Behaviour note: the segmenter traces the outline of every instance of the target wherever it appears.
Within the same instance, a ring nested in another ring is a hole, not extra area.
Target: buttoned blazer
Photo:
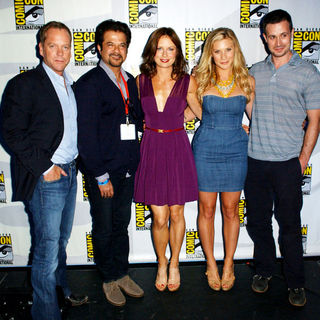
[[[13,155],[13,201],[31,199],[36,184],[41,174],[47,170],[53,164],[50,159],[62,140],[64,128],[62,107],[53,85],[47,74],[40,63],[36,68],[18,75],[9,81],[4,91],[1,104],[2,118],[2,132],[5,141]]]

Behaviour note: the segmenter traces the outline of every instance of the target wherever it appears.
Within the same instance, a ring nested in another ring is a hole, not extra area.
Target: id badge
[[[120,124],[120,134],[121,140],[135,140],[136,138],[135,124]]]

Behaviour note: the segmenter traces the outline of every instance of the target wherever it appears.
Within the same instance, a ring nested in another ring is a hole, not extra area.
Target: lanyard
[[[126,91],[127,99],[125,99],[125,97],[121,88],[121,86],[119,82],[117,81],[118,86],[120,90],[123,100],[123,101],[125,105],[125,113],[127,118],[128,118],[129,110],[129,93],[127,83],[124,78],[121,72],[120,73],[121,77],[123,81]]]

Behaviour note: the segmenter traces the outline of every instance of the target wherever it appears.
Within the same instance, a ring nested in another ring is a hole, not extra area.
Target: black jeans
[[[128,226],[130,221],[134,182],[134,175],[128,178],[124,177],[109,177],[114,189],[114,194],[113,198],[102,198],[95,178],[91,176],[85,176],[86,188],[88,194],[90,205],[90,211],[92,219],[92,237],[95,263],[101,275],[103,282],[109,282],[120,278],[128,273],[128,263],[129,247]]]
[[[248,157],[248,172],[245,187],[245,193],[247,204],[247,231],[254,243],[254,257],[257,274],[267,277],[273,275],[275,267],[276,257],[276,250],[273,236],[272,221],[273,213],[279,225],[279,245],[281,253],[284,259],[284,263],[283,267],[288,287],[293,288],[304,287],[304,279],[303,256],[300,213],[302,206],[302,195],[301,186],[302,180],[301,167],[298,158],[294,158],[287,161],[262,161],[253,159]]]

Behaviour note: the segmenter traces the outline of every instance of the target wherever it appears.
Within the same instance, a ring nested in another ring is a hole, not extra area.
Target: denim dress
[[[246,105],[246,100],[245,96],[241,95],[224,98],[214,95],[207,95],[203,97],[203,107],[202,120],[193,140],[192,145],[196,166],[198,178],[199,191],[210,192],[229,192],[240,191],[243,189],[247,171],[247,158],[248,136],[242,127],[242,120]]]

